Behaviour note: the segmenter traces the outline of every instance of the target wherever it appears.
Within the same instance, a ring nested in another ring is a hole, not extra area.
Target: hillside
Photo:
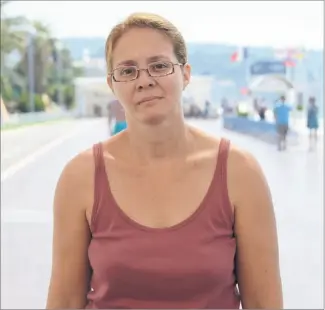
[[[219,101],[218,94],[221,94],[229,96],[238,96],[234,90],[245,85],[245,68],[243,63],[231,63],[230,58],[231,54],[237,50],[236,46],[216,44],[205,44],[189,43],[188,47],[189,61],[192,65],[193,75],[207,75],[215,77],[216,80],[231,80],[234,87],[226,87],[216,84],[213,90],[213,98]],[[324,79],[324,74],[323,51],[318,51],[310,50],[305,53],[305,58],[294,68],[294,77],[296,82],[301,83],[305,83],[316,84],[316,95],[318,102],[323,100],[322,87]],[[67,38],[63,39],[65,46],[71,51],[72,55],[75,60],[81,60],[86,49],[90,57],[99,58],[104,58],[104,52],[105,38],[98,37],[86,38],[88,37],[80,38]],[[249,56],[248,63],[251,64],[259,60],[273,60],[274,50],[269,47],[249,47],[248,52]],[[221,93],[219,86],[223,88]]]
[[[199,74],[208,75],[212,74],[219,78],[224,79],[233,78],[237,71],[241,69],[239,64],[234,64],[230,62],[230,55],[236,50],[236,46],[215,44],[205,44],[189,43],[188,46],[189,59],[193,68],[193,74]],[[100,58],[104,57],[104,50],[105,38],[97,37],[86,38],[79,37],[81,38],[64,38],[63,42],[67,48],[71,51],[72,55],[75,60],[81,60],[86,49],[91,57]],[[323,51],[307,51],[305,60],[305,64],[310,70],[315,79],[319,79],[322,78],[323,72]],[[273,56],[273,49],[268,47],[251,47],[248,49],[249,57],[249,62],[254,62],[258,60],[272,60]],[[298,81],[300,73],[298,69],[297,76]]]

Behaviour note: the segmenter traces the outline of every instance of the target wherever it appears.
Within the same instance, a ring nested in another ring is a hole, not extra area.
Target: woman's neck
[[[128,125],[129,130],[127,130],[127,134],[132,152],[142,163],[146,163],[160,161],[167,159],[187,156],[191,142],[190,128],[185,124],[184,119],[179,119],[174,121],[164,122],[156,125],[132,124]]]

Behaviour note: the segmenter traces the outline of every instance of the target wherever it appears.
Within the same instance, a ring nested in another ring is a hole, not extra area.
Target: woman
[[[106,48],[108,72],[107,83],[123,106],[127,122],[127,129],[77,156],[67,164],[58,182],[54,202],[53,264],[47,304],[47,309],[79,308],[98,309],[121,308],[146,309],[169,308],[239,308],[240,300],[243,308],[282,309],[282,298],[275,219],[269,190],[260,168],[253,157],[232,145],[226,140],[212,137],[185,123],[181,105],[182,92],[190,82],[191,72],[183,37],[172,24],[160,16],[149,14],[134,14],[114,28],[107,39]],[[240,296],[236,285],[238,280]]]
[[[310,97],[309,99],[309,103],[307,111],[307,127],[309,130],[309,146],[311,150],[315,145],[317,142],[317,133],[319,125],[318,122],[318,108],[316,104],[316,101],[314,97]]]

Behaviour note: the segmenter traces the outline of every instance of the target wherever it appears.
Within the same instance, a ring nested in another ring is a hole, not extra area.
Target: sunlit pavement
[[[54,128],[50,125],[45,126],[40,130],[33,131],[33,139],[29,139],[26,134],[19,135],[12,133],[1,146],[2,159],[1,206],[1,309],[44,309],[50,273],[52,232],[52,202],[55,185],[65,163],[80,151],[107,137],[107,121],[102,119],[77,121]],[[319,147],[317,151],[309,152],[306,137],[302,138],[300,146],[288,149],[285,153],[278,153],[274,146],[243,136],[222,130],[219,121],[195,121],[189,122],[208,132],[230,138],[232,142],[252,152],[261,164],[271,187],[276,212],[280,245],[281,267],[285,304],[285,308],[300,309],[323,308],[323,245],[324,241],[323,218],[323,149]],[[3,180],[3,171],[8,172]]]
[[[65,120],[63,121],[51,122],[38,125],[34,125],[10,130],[1,131],[1,171],[4,170],[26,156],[32,153],[41,146],[47,143],[55,140],[67,133],[72,131],[76,126],[80,126],[78,121]]]

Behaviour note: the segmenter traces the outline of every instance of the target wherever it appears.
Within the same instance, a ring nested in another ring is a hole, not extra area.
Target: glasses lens
[[[131,80],[135,78],[137,74],[137,68],[133,66],[124,66],[126,67],[121,67],[116,69],[114,72],[114,77],[116,81],[127,81]]]
[[[161,61],[159,62],[151,63],[148,67],[149,72],[151,76],[162,76],[170,74],[173,70],[173,64],[169,62],[165,62]]]

